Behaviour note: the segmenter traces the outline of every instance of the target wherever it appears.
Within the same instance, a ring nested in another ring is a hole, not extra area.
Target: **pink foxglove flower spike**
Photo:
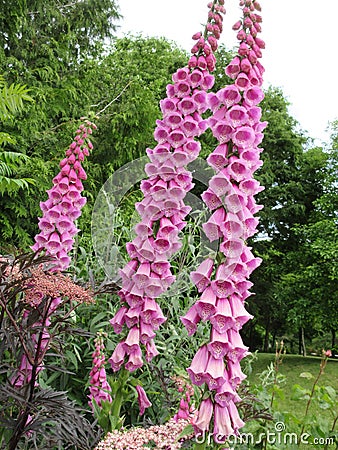
[[[198,157],[201,147],[200,143],[196,140],[208,127],[207,121],[202,118],[202,114],[208,109],[208,100],[207,91],[214,85],[214,78],[211,74],[215,67],[215,59],[214,52],[217,48],[222,26],[222,15],[225,11],[222,1],[214,1],[209,6],[209,17],[204,35],[198,33],[193,36],[195,43],[188,65],[177,70],[172,76],[173,84],[167,85],[167,97],[159,102],[163,119],[157,120],[154,135],[157,145],[146,152],[150,160],[144,169],[149,179],[141,181],[141,189],[145,198],[136,204],[136,209],[142,220],[135,226],[136,238],[126,246],[131,261],[121,271],[122,287],[119,293],[123,309],[120,308],[111,322],[116,331],[129,337],[122,337],[122,349],[115,350],[110,360],[114,371],[119,370],[125,363],[128,370],[134,370],[141,366],[140,353],[144,354],[147,362],[158,353],[154,342],[154,332],[166,319],[155,299],[168,289],[175,279],[168,261],[181,247],[179,233],[185,226],[184,219],[191,209],[184,204],[184,197],[193,186],[191,173],[185,167]],[[201,287],[207,278],[208,269],[201,268],[201,273],[195,275],[200,278]],[[133,334],[133,346],[129,346],[130,336],[128,329],[139,330]],[[191,332],[198,318],[191,318]],[[131,354],[133,362],[129,365]]]
[[[240,399],[236,392],[237,387],[245,377],[240,368],[240,360],[247,355],[248,349],[243,343],[239,331],[244,324],[252,317],[245,309],[244,302],[252,294],[249,290],[252,285],[247,279],[261,261],[254,257],[247,246],[246,240],[256,232],[258,220],[254,215],[259,209],[253,196],[263,189],[253,177],[254,172],[261,166],[259,145],[263,137],[262,132],[267,123],[260,122],[261,111],[258,105],[264,96],[261,88],[263,69],[258,60],[262,55],[261,50],[264,46],[264,42],[256,36],[261,28],[256,26],[261,20],[261,16],[253,12],[261,10],[256,0],[241,0],[240,5],[243,9],[243,19],[235,23],[233,29],[238,32],[239,48],[238,53],[225,69],[226,74],[233,79],[234,83],[221,89],[215,94],[209,94],[208,101],[213,114],[207,121],[219,145],[206,161],[217,172],[210,180],[208,188],[201,197],[213,213],[203,228],[210,241],[219,240],[218,267],[214,264],[213,271],[207,273],[202,279],[203,271],[192,272],[191,279],[202,296],[181,319],[189,334],[193,334],[196,330],[199,319],[210,323],[210,342],[202,344],[187,370],[193,384],[202,387],[205,382],[204,397],[208,396],[200,405],[195,423],[196,436],[212,427],[213,422],[214,440],[218,443],[224,443],[229,435],[236,434],[244,424],[239,416],[236,405]],[[211,263],[208,258],[200,267]],[[214,298],[208,293],[211,288]]]

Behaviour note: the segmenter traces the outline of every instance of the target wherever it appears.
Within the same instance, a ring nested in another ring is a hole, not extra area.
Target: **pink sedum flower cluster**
[[[174,83],[167,86],[167,97],[160,102],[162,119],[157,121],[154,135],[157,145],[152,149],[146,149],[150,161],[145,168],[148,178],[140,183],[144,196],[143,200],[136,204],[136,209],[142,219],[135,227],[137,237],[126,246],[131,261],[120,271],[122,282],[122,287],[119,293],[122,305],[110,322],[118,334],[127,328],[127,334],[117,346],[109,360],[114,371],[118,371],[124,363],[127,371],[131,372],[143,366],[142,346],[145,351],[145,359],[149,362],[158,352],[154,342],[155,332],[166,319],[155,299],[165,292],[175,280],[169,261],[170,257],[181,248],[179,233],[185,226],[184,219],[191,209],[184,204],[184,197],[193,186],[191,174],[185,166],[198,157],[201,146],[195,139],[201,135],[208,126],[202,115],[208,108],[206,91],[214,85],[214,79],[209,70],[214,68],[214,64],[208,63],[206,58],[211,55],[215,46],[211,48],[209,43],[202,44],[200,37],[197,42],[201,57],[189,61],[189,66],[179,69],[172,77]],[[217,2],[211,4],[211,12],[208,24],[214,23],[221,14],[214,12]]]
[[[159,450],[177,450],[181,448],[184,438],[180,438],[180,435],[184,429],[188,425],[188,421],[181,419],[177,421],[171,419],[165,424],[158,426],[151,426],[147,428],[134,427],[129,430],[113,430],[112,432],[108,433],[104,440],[99,443],[95,449],[96,450],[148,450],[152,449]]]
[[[217,92],[208,94],[208,104],[213,113],[208,120],[211,129],[219,144],[207,159],[208,163],[215,171],[215,175],[210,179],[208,189],[201,195],[212,213],[209,219],[203,226],[206,235],[210,241],[219,240],[218,266],[212,258],[207,258],[191,275],[191,279],[201,294],[200,298],[181,319],[190,335],[194,334],[200,321],[210,323],[210,339],[200,347],[187,370],[192,382],[198,386],[204,386],[205,394],[198,411],[197,419],[194,424],[197,433],[204,433],[213,427],[214,440],[219,443],[224,442],[229,435],[236,434],[244,424],[238,413],[236,403],[241,400],[235,390],[245,377],[241,370],[240,360],[247,355],[248,349],[243,343],[239,330],[252,316],[245,310],[245,301],[251,294],[250,289],[253,285],[249,280],[251,273],[262,261],[254,256],[245,241],[255,234],[258,223],[255,213],[262,207],[256,204],[254,196],[263,189],[253,177],[255,172],[262,164],[259,153],[263,150],[257,147],[262,141],[266,123],[261,121],[261,110],[258,105],[263,98],[263,93],[261,89],[263,68],[259,62],[264,42],[256,36],[260,29],[261,16],[254,11],[260,11],[260,5],[254,0],[241,0],[240,4],[243,9],[243,20],[236,23],[234,27],[238,31],[239,47],[238,54],[230,63],[225,71],[234,80],[234,84],[224,87]]]
[[[53,187],[47,191],[48,195],[48,200],[39,204],[44,215],[39,220],[39,225],[40,232],[35,237],[35,243],[32,248],[33,251],[45,251],[45,255],[54,256],[53,267],[51,270],[55,271],[66,270],[70,263],[70,258],[68,254],[71,250],[74,242],[73,238],[79,230],[75,226],[74,222],[81,214],[81,208],[86,204],[86,198],[81,196],[83,189],[82,181],[87,178],[86,174],[82,166],[82,163],[93,147],[89,137],[97,126],[86,119],[76,132],[76,136],[66,152],[66,156],[60,163],[60,172],[53,180]]]
[[[65,298],[69,304],[84,303],[89,304],[95,302],[91,292],[75,284],[69,277],[59,273],[52,273],[48,272],[41,267],[31,269],[30,277],[23,282],[23,286],[25,291],[25,295],[22,300],[25,304],[31,306],[31,310],[24,309],[23,316],[23,321],[30,320],[32,309],[37,320],[29,326],[32,330],[31,337],[34,346],[27,346],[27,353],[23,351],[21,358],[20,365],[11,379],[13,386],[20,388],[32,382],[33,367],[35,366],[35,375],[39,374],[43,368],[43,360],[48,349],[51,336],[48,330],[51,324],[53,313],[65,303]],[[14,266],[14,277],[20,279],[21,275]],[[35,353],[30,351],[29,348],[34,348]]]
[[[92,355],[93,361],[93,366],[90,372],[89,385],[90,394],[89,397],[89,404],[93,411],[93,400],[100,407],[102,407],[102,401],[112,402],[112,398],[110,394],[111,388],[107,380],[105,365],[104,345],[102,333],[98,333],[98,334],[95,340],[95,350]]]

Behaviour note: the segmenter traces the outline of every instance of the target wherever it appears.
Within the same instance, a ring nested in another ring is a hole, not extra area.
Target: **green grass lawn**
[[[311,388],[314,380],[300,377],[300,373],[309,372],[316,378],[319,372],[319,369],[321,358],[314,356],[309,356],[305,357],[297,355],[284,355],[282,364],[280,365],[279,370],[281,374],[286,376],[286,383],[287,391],[291,391],[292,386],[295,384],[301,384],[304,388],[309,389]],[[251,383],[255,384],[259,383],[259,374],[266,369],[269,364],[275,360],[275,355],[271,353],[257,353],[257,359],[252,364],[252,372],[248,378]],[[330,385],[338,392],[338,359],[329,359],[325,368],[324,374],[320,377],[319,382],[320,385]]]
[[[309,372],[315,377],[316,377],[319,371],[321,358],[312,356],[304,357],[297,355],[286,354],[283,358],[283,361],[279,369],[280,373],[286,376],[286,385],[290,388],[295,384],[300,384],[306,388],[311,388],[314,381],[299,377],[300,373]],[[250,383],[259,383],[259,374],[266,369],[269,364],[275,360],[275,354],[263,353],[258,353],[257,358],[252,365],[252,373],[248,376]],[[320,385],[330,384],[337,392],[338,390],[338,359],[329,359],[324,372],[319,381]]]
[[[285,376],[285,380],[279,385],[281,389],[280,395],[276,394],[273,406],[273,412],[277,411],[283,414],[287,412],[292,414],[301,420],[304,416],[307,404],[307,398],[298,399],[294,399],[294,385],[299,385],[303,388],[311,391],[320,369],[321,358],[312,356],[306,357],[286,354],[283,358],[282,362],[279,367],[279,373]],[[261,378],[260,374],[275,360],[275,355],[260,353],[252,363],[252,371],[248,377],[248,381],[251,387],[261,384]],[[329,359],[325,368],[324,373],[319,377],[318,386],[331,386],[338,393],[338,360]],[[313,415],[327,422],[331,429],[334,419],[332,411],[321,409],[313,404],[310,408],[308,416]],[[309,428],[303,431],[310,431],[311,424],[306,426]],[[310,448],[325,448],[316,446]],[[300,375],[306,373],[305,377]],[[337,413],[337,402],[336,404],[336,415]]]

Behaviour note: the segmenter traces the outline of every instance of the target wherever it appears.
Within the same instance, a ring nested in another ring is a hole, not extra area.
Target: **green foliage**
[[[29,90],[25,85],[15,84],[13,83],[9,86],[6,84],[3,76],[0,76],[0,121],[5,122],[3,121],[11,120],[15,114],[21,111],[24,107],[24,101],[33,101],[32,97],[28,95]],[[2,145],[3,138],[0,133],[0,145]]]
[[[260,373],[255,372],[254,376],[249,377],[251,389],[256,395],[258,399],[267,405],[272,405],[271,411],[274,419],[270,422],[258,420],[247,423],[240,433],[248,433],[251,439],[251,445],[236,444],[235,449],[262,449],[266,450],[281,449],[298,449],[305,450],[310,447],[326,449],[332,448],[337,440],[335,425],[338,417],[336,387],[333,383],[332,376],[323,374],[327,364],[332,365],[331,372],[335,372],[336,361],[328,361],[327,356],[323,355],[322,359],[316,359],[316,367],[313,359],[301,359],[298,364],[293,364],[294,357],[286,355],[286,363],[290,357],[291,364],[288,370],[279,364],[272,362],[267,369]],[[258,355],[258,360],[263,359],[263,355]],[[300,373],[300,369],[307,369]],[[318,370],[318,361],[320,365]]]
[[[34,184],[34,180],[28,177],[18,178],[14,176],[18,171],[20,167],[26,163],[29,159],[25,154],[17,152],[5,151],[1,148],[9,144],[13,145],[17,142],[11,134],[4,132],[0,132],[0,194],[11,193],[21,188],[29,189],[29,184]],[[29,90],[25,86],[18,84],[12,84],[8,87],[2,75],[0,77],[0,123],[11,123],[16,115],[24,109],[25,102],[34,100],[28,94]]]

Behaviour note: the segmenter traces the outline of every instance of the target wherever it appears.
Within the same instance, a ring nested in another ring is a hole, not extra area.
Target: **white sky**
[[[338,39],[338,0],[260,0],[263,20],[261,38],[267,42],[262,62],[266,70],[264,76],[264,87],[271,85],[280,87],[291,104],[290,113],[299,122],[302,129],[315,139],[317,144],[330,140],[326,131],[328,122],[338,118],[338,53],[337,49]],[[120,10],[123,17],[119,35],[126,33],[136,34],[140,32],[145,36],[163,36],[174,41],[181,47],[189,51],[193,43],[191,36],[196,32],[202,30],[202,24],[206,22],[208,0],[119,0]],[[231,48],[236,45],[236,34],[231,27],[240,17],[239,0],[225,0],[227,13],[224,19],[224,29],[220,42]]]

